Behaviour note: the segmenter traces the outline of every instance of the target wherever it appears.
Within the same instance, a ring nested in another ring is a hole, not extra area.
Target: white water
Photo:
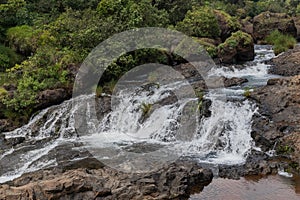
[[[147,92],[140,92],[137,96],[127,91],[121,91],[116,98],[120,101],[114,106],[113,111],[106,116],[99,125],[95,121],[90,121],[90,134],[81,137],[79,141],[83,141],[86,147],[96,157],[106,164],[123,169],[138,170],[142,167],[148,170],[160,161],[171,161],[186,156],[203,162],[217,164],[234,164],[243,163],[253,144],[250,134],[251,130],[251,119],[257,108],[248,101],[227,102],[218,97],[225,95],[242,99],[243,87],[237,87],[222,89],[216,89],[209,92],[205,97],[212,100],[211,111],[213,116],[199,120],[197,116],[197,109],[189,110],[187,120],[185,117],[187,105],[191,103],[195,105],[195,98],[181,98],[173,104],[153,107],[153,111],[142,124],[140,120],[142,115],[141,103],[153,104],[171,95],[170,91],[177,90],[181,83],[173,83],[154,88],[151,95]],[[25,146],[20,145],[12,149],[8,149],[0,154],[1,169],[10,157],[20,160],[12,163],[13,167],[0,174],[0,183],[21,176],[23,173],[33,171],[56,164],[55,158],[48,158],[47,154],[58,146],[68,142],[76,142],[74,115],[78,108],[72,106],[72,101],[67,101],[60,105],[51,107],[42,111],[37,115],[26,125],[19,129],[5,134],[7,138],[26,136]],[[261,62],[273,56],[272,50],[258,47],[256,60],[252,65],[240,70],[234,67],[230,70],[224,67],[211,70],[210,75],[221,75],[227,77],[245,77],[249,79],[247,86],[253,86],[264,85],[270,76],[266,73],[268,66]],[[47,138],[51,140],[40,147],[34,145],[34,141],[41,141]],[[32,129],[38,125],[39,129],[34,131]],[[136,152],[149,148],[146,152]],[[135,147],[134,144],[142,144],[142,146]],[[85,100],[91,98],[87,96]],[[188,126],[183,125],[188,122]],[[135,165],[140,165],[137,169]]]

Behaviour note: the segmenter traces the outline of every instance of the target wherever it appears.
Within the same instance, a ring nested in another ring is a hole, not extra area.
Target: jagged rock
[[[231,77],[233,78],[222,77],[222,78],[224,82],[224,87],[228,87],[241,85],[242,84],[247,82],[249,81],[245,78]]]
[[[268,64],[271,64],[272,66],[269,71],[270,73],[285,76],[289,76],[300,75],[300,46],[298,45],[296,45],[294,49],[289,50],[268,62]]]
[[[252,136],[256,143],[256,145],[261,147],[263,151],[271,150],[275,147],[277,151],[282,147],[286,146],[291,147],[294,151],[288,152],[284,152],[295,162],[300,164],[300,160],[298,156],[290,157],[293,155],[300,155],[299,148],[298,138],[300,130],[300,75],[293,77],[268,80],[268,85],[261,88],[257,88],[254,92],[251,93],[251,98],[254,99],[259,106],[259,111],[260,115],[256,115],[253,119],[252,132]],[[289,148],[285,149],[288,151]]]
[[[81,169],[69,170],[65,172],[58,170],[45,170],[32,173],[26,174],[19,178],[0,186],[0,199],[12,200],[17,199],[106,199],[188,199],[190,194],[196,191],[201,191],[203,187],[210,183],[213,177],[211,170],[203,169],[197,165],[192,163],[181,162],[168,165],[157,171],[141,174],[127,174],[105,167],[97,169]]]
[[[293,18],[284,13],[272,13],[268,11],[260,14],[254,17],[253,21],[254,37],[255,41],[258,43],[262,42],[272,31],[277,30],[286,34],[288,34],[296,37],[297,33],[297,30],[295,26]]]

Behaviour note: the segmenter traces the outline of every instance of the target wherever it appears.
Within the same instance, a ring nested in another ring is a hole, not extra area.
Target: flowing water
[[[228,88],[211,89],[204,97],[212,102],[210,107],[211,117],[199,117],[199,102],[195,95],[181,95],[189,90],[182,89],[190,86],[187,81],[180,81],[168,82],[145,89],[144,87],[119,90],[112,99],[112,111],[102,117],[100,121],[91,117],[85,135],[77,135],[75,127],[76,114],[80,109],[80,105],[74,106],[72,99],[59,105],[48,108],[33,116],[28,124],[11,132],[4,133],[7,140],[25,136],[25,142],[10,149],[5,149],[0,152],[0,184],[20,176],[24,173],[53,166],[58,166],[67,157],[62,154],[71,152],[67,159],[76,160],[85,158],[88,154],[82,152],[87,151],[105,164],[122,170],[141,171],[154,169],[155,166],[186,157],[202,163],[217,164],[240,164],[244,162],[249,152],[255,145],[250,135],[252,115],[257,111],[257,107],[243,96],[245,88],[249,89],[265,85],[268,79],[275,77],[267,73],[269,66],[263,63],[274,56],[270,46],[256,46],[256,57],[254,61],[246,64],[242,67],[220,67],[214,68],[209,72],[209,76],[241,77],[246,78],[250,81],[242,85]],[[80,100],[86,103],[88,110],[82,115],[89,116],[92,108],[89,102],[94,97],[86,96]],[[228,184],[223,180],[217,179],[213,181],[213,185],[219,185]],[[149,113],[140,108],[144,104],[145,108],[150,105]],[[177,98],[176,102],[171,100],[175,92]],[[227,190],[221,188],[220,193]],[[168,103],[161,103],[167,99]],[[207,194],[211,193],[207,188]]]

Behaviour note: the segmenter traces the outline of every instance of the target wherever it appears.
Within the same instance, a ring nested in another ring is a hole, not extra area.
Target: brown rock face
[[[284,76],[289,76],[300,75],[300,46],[298,45],[293,49],[288,51],[271,60],[270,63],[272,66],[271,70],[270,68],[270,73],[276,74]]]
[[[286,154],[294,161],[300,164],[299,156],[300,154],[299,142],[300,122],[300,75],[282,79],[270,79],[267,86],[257,89],[250,95],[259,104],[261,116],[256,116],[254,119],[252,136],[258,145],[260,145],[265,150],[271,150],[276,142],[276,149],[279,153]],[[298,155],[298,157],[292,157],[292,155]]]
[[[268,11],[262,13],[257,16],[254,17],[253,22],[254,37],[255,41],[259,43],[265,39],[272,31],[277,30],[278,30],[286,34],[288,34],[296,37],[297,33],[297,30],[295,26],[293,18],[284,13],[272,13]]]
[[[300,38],[300,16],[296,16],[298,17],[294,17],[294,20],[295,26],[297,30],[297,39],[299,42]]]
[[[48,90],[42,91],[38,96],[38,102],[39,102],[35,107],[36,110],[38,110],[46,108],[50,106],[55,105],[61,103],[65,100],[71,97],[70,93],[67,90],[62,88],[57,88],[59,89]]]
[[[210,183],[213,176],[211,170],[202,169],[195,164],[187,163],[179,163],[177,164],[171,164],[158,171],[144,174],[127,174],[107,168],[93,169],[80,169],[65,171],[67,172],[45,170],[25,175],[5,185],[0,185],[0,199],[12,200],[19,199],[86,199],[86,200],[93,199],[155,199],[188,199],[190,192],[202,190],[204,186]]]

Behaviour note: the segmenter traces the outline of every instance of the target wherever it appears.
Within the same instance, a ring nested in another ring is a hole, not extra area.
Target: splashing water
[[[197,99],[191,97],[172,100],[172,91],[184,86],[185,83],[178,82],[157,87],[148,91],[130,91],[122,90],[115,97],[117,101],[113,106],[112,111],[105,116],[101,121],[95,120],[89,120],[89,133],[78,139],[75,129],[74,115],[79,107],[72,107],[72,100],[64,102],[60,105],[47,108],[32,118],[28,124],[11,132],[4,133],[6,138],[26,137],[26,141],[10,149],[6,149],[0,153],[0,182],[4,182],[20,176],[24,173],[51,166],[57,165],[56,157],[48,154],[57,147],[72,143],[83,142],[88,149],[93,152],[94,156],[110,166],[119,165],[124,168],[135,169],[128,165],[124,166],[126,162],[135,165],[139,165],[143,162],[142,166],[151,168],[160,160],[171,160],[181,157],[189,157],[204,162],[219,164],[236,164],[244,162],[248,153],[253,145],[250,133],[252,116],[256,111],[256,107],[247,100],[243,100],[231,102],[222,100],[218,97],[223,94],[233,93],[237,97],[241,96],[240,88],[215,89],[204,96],[212,101],[211,109],[211,117],[201,119],[197,110]],[[257,55],[255,61],[245,68],[239,69],[234,67],[230,69],[223,67],[211,70],[210,74],[228,77],[250,77],[259,80],[263,85],[269,77],[267,73],[268,66],[262,62],[273,55],[271,50],[260,46],[256,48]],[[141,107],[143,103],[152,105],[147,117],[144,117]],[[86,103],[95,97],[82,97]],[[170,99],[163,104],[165,99]],[[186,116],[187,108],[189,115]],[[89,115],[88,111],[85,115]]]

